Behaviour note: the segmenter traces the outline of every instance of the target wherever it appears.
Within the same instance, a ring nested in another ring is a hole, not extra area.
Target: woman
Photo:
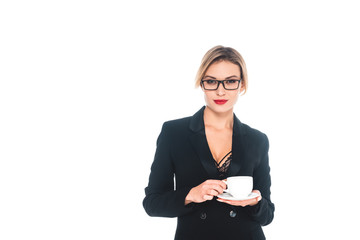
[[[157,141],[157,148],[149,179],[149,183],[145,190],[146,196],[143,202],[144,207],[149,216],[177,217],[178,221],[175,239],[193,240],[212,239],[265,239],[261,226],[267,225],[273,220],[274,212],[274,205],[270,199],[270,169],[268,159],[268,153],[269,143],[266,135],[240,122],[233,112],[233,108],[240,94],[246,92],[248,83],[247,72],[244,60],[238,52],[230,47],[216,46],[206,53],[197,74],[196,85],[201,87],[204,93],[206,105],[191,117],[165,122]],[[254,191],[257,197],[246,200],[229,200],[225,198],[218,197],[226,188],[225,179],[231,176],[253,176]]]

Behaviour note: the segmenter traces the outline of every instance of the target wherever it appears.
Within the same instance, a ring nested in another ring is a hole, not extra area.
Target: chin
[[[225,105],[207,104],[207,107],[211,110],[216,113],[225,113],[231,111],[232,111],[234,106],[233,105],[229,106],[226,106],[226,103]]]

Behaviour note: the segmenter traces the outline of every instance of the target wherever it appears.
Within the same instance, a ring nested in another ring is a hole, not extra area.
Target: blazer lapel
[[[204,107],[198,111],[191,119],[190,124],[190,129],[194,132],[189,138],[190,142],[192,145],[199,158],[202,165],[208,174],[210,178],[215,179],[219,178],[218,177],[218,172],[216,167],[206,139],[204,123],[203,118],[203,114],[205,107]]]
[[[194,149],[198,156],[202,165],[208,174],[211,179],[215,179],[218,178],[218,172],[215,165],[213,158],[209,149],[205,134],[204,132],[204,134],[200,132],[200,133],[193,134],[190,138],[190,141]]]
[[[227,174],[227,176],[233,176],[237,175],[241,167],[242,163],[246,157],[247,142],[246,133],[244,127],[240,121],[236,116],[234,113],[233,137],[232,144],[232,158]]]
[[[203,117],[205,106],[192,116],[190,123],[190,129],[194,132],[189,138],[190,142],[192,145],[200,160],[202,165],[208,174],[210,178],[215,179],[219,177],[218,171],[216,167],[206,139],[204,122]],[[232,159],[226,176],[232,176],[237,175],[241,167],[242,161],[244,161],[246,154],[247,145],[246,134],[244,127],[234,113],[233,137],[232,142]]]

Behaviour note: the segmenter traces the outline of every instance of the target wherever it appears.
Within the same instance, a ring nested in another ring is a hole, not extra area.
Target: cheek
[[[230,95],[230,96],[232,100],[236,102],[240,94],[240,92],[238,91],[235,92]]]
[[[204,92],[204,96],[205,100],[212,99],[213,97],[213,95],[211,91],[206,91],[208,92]]]

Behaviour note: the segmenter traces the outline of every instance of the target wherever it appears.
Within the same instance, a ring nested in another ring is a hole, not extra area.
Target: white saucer
[[[252,192],[252,193],[245,197],[240,198],[236,198],[234,197],[229,193],[223,193],[218,195],[217,197],[220,198],[227,200],[246,200],[255,198],[259,196],[259,194],[257,193]]]

